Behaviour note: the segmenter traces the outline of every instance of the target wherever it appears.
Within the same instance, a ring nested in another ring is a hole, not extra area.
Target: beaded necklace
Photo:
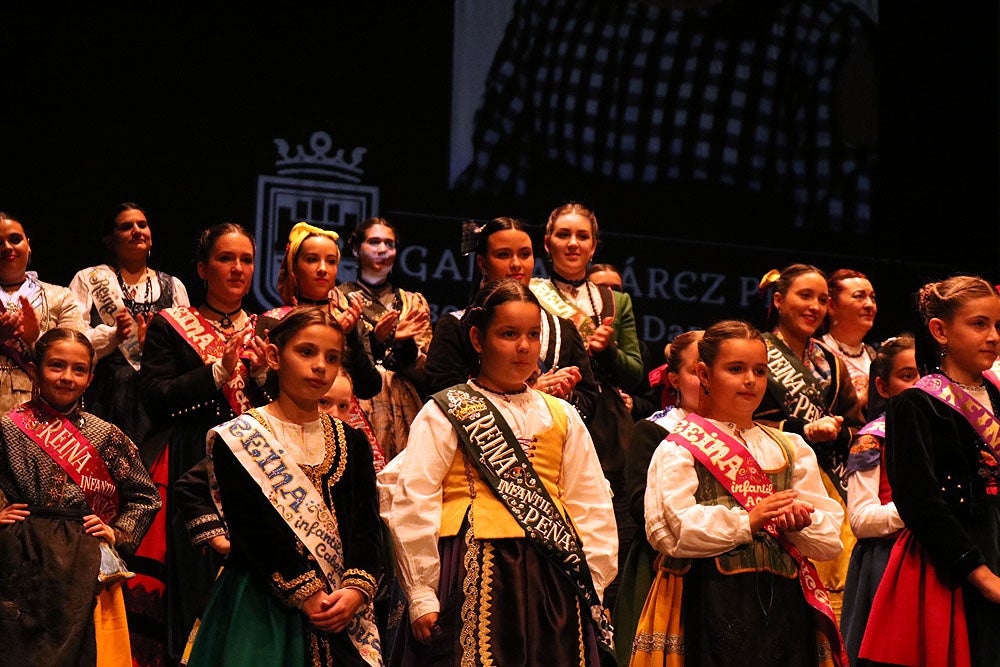
[[[122,294],[124,304],[134,317],[138,317],[139,315],[148,316],[152,311],[153,307],[151,278],[147,268],[145,279],[144,301],[139,301],[135,298],[138,293],[138,286],[128,286],[125,281],[119,268],[115,267],[115,271]]]

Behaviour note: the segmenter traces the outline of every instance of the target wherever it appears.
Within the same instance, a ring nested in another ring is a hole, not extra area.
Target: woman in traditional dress
[[[28,369],[34,344],[41,334],[54,327],[66,327],[85,332],[87,328],[79,308],[70,291],[64,287],[40,281],[36,272],[26,270],[31,258],[30,241],[21,222],[5,213],[0,212],[0,397],[0,415],[6,414],[16,406],[32,399],[32,381]]]
[[[867,665],[869,661],[859,661],[858,654],[864,635],[873,598],[883,575],[892,548],[904,524],[893,502],[884,464],[885,450],[885,416],[884,409],[856,435],[852,444],[847,467],[848,497],[847,514],[857,541],[851,555],[844,594],[841,626],[847,652],[852,665]],[[920,376],[916,363],[914,337],[908,333],[887,340],[880,345],[870,369],[875,392],[885,401],[916,383]]]
[[[827,331],[820,339],[845,362],[860,403],[863,409],[868,406],[869,370],[875,355],[875,348],[863,340],[873,327],[877,311],[876,294],[867,275],[852,269],[838,269],[830,274],[827,280],[829,295],[827,318]],[[873,419],[879,415],[869,415]]]
[[[359,299],[346,296],[335,286],[341,255],[337,242],[340,237],[336,232],[317,227],[303,221],[295,224],[290,231],[286,248],[279,270],[277,287],[285,305],[263,312],[258,321],[258,332],[262,336],[296,306],[314,305],[326,307],[346,332],[346,351],[343,365],[350,375],[357,398],[371,398],[382,389],[382,378],[374,364],[366,353],[360,334],[361,303]]]
[[[630,665],[801,667],[829,664],[846,665],[837,623],[811,561],[833,559],[841,550],[842,507],[826,493],[814,452],[800,436],[755,423],[753,415],[767,388],[767,345],[755,326],[738,320],[723,320],[708,327],[698,345],[697,371],[702,391],[697,413],[689,413],[655,451],[649,471],[645,500],[646,536],[658,551],[657,574],[639,623]]]
[[[134,552],[162,502],[132,442],[117,426],[81,409],[79,400],[93,376],[95,350],[82,332],[53,327],[36,340],[31,368],[39,396],[0,419],[0,632],[4,638],[4,664],[132,666],[121,582],[132,576],[118,555]]]
[[[598,242],[598,224],[595,214],[580,203],[569,203],[552,210],[546,227],[544,245],[551,262],[551,278],[532,278],[531,289],[545,310],[575,322],[583,338],[600,391],[588,426],[604,471],[612,487],[618,524],[621,568],[630,545],[639,530],[628,509],[623,476],[626,444],[630,441],[634,420],[622,394],[630,394],[640,385],[644,369],[630,295],[593,283],[587,279],[587,268],[596,251]],[[614,582],[608,592],[607,604],[613,609],[617,586]]]
[[[761,282],[761,289],[770,296],[765,339],[768,346],[768,388],[755,415],[756,420],[803,437],[816,452],[828,491],[846,511],[847,485],[844,477],[851,440],[866,422],[846,364],[828,347],[817,338],[816,334],[827,312],[829,297],[826,275],[815,266],[797,263],[768,273]],[[819,564],[818,569],[839,619],[850,556],[856,540],[845,518],[842,537],[846,549],[838,558]]]
[[[320,401],[336,379],[344,349],[344,335],[339,325],[325,308],[299,307],[286,316],[271,331],[265,353],[268,365],[278,375],[278,399],[212,429],[209,435],[210,476],[217,484],[217,511],[224,516],[231,547],[200,624],[187,664],[191,667],[226,665],[328,665],[361,667],[382,664],[381,644],[371,609],[381,569],[381,537],[371,450],[365,434],[320,411]],[[284,483],[276,483],[275,470]]]
[[[68,286],[91,328],[87,333],[99,355],[95,376],[84,397],[87,410],[118,425],[133,442],[142,443],[149,428],[150,422],[140,397],[138,380],[142,348],[149,321],[156,312],[165,308],[190,305],[187,290],[180,280],[161,271],[155,271],[148,265],[152,244],[152,232],[145,212],[137,203],[125,202],[117,205],[103,240],[110,254],[110,262],[79,270]]]
[[[590,437],[579,415],[563,400],[530,388],[525,382],[538,367],[540,318],[538,301],[520,281],[508,279],[485,284],[462,320],[482,361],[469,372],[473,379],[433,395],[413,422],[405,454],[390,463],[379,476],[388,491],[382,502],[382,514],[391,528],[399,582],[409,602],[410,631],[400,631],[390,654],[390,664],[430,667],[438,665],[599,665],[602,652],[599,643],[610,652],[611,632],[600,597],[617,572],[616,528],[609,486],[604,479]]]
[[[388,460],[392,460],[406,445],[411,423],[423,404],[426,381],[425,362],[432,335],[429,304],[421,293],[398,288],[391,280],[397,254],[398,231],[387,219],[376,217],[361,221],[347,241],[358,263],[357,281],[342,283],[339,288],[344,294],[361,299],[363,305],[361,330],[365,350],[382,375],[381,392],[361,402],[362,408],[371,416],[376,435]]]
[[[216,554],[227,551],[224,527],[216,519],[214,508],[207,506],[187,524],[177,510],[175,481],[206,458],[205,438],[209,428],[268,400],[264,387],[263,341],[254,335],[256,316],[243,309],[243,301],[252,283],[255,255],[254,239],[246,229],[234,223],[220,223],[201,232],[197,249],[197,273],[205,282],[204,301],[197,307],[180,306],[161,310],[149,322],[140,371],[140,393],[153,424],[148,436],[140,446],[141,454],[164,498],[164,507],[130,564],[139,576],[129,582],[127,594],[137,664],[176,664],[219,568]]]
[[[1000,491],[1000,425],[996,419],[1000,405],[1000,381],[990,369],[1000,351],[1000,295],[991,283],[977,276],[959,275],[922,285],[916,297],[923,326],[915,333],[917,367],[927,373],[914,385],[891,399],[886,415],[885,466],[892,497],[905,528],[893,548],[875,597],[859,656],[872,662],[906,665],[994,665],[1000,652]]]

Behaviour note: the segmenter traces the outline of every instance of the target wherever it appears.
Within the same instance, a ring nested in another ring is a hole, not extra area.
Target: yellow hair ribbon
[[[778,281],[781,276],[781,272],[776,269],[772,269],[765,274],[760,281],[758,287],[759,291],[763,292],[776,282]]]
[[[329,238],[335,242],[339,239],[339,234],[333,231],[320,228],[303,221],[300,221],[294,225],[289,233],[286,255],[289,259],[289,263],[294,257],[302,242],[308,237],[312,235],[317,235]]]

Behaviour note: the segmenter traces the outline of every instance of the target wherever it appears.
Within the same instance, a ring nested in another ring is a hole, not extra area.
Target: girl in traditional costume
[[[881,580],[891,551],[903,525],[892,498],[884,464],[885,452],[885,401],[916,383],[920,376],[916,365],[914,337],[907,333],[887,340],[880,345],[870,368],[874,395],[881,397],[881,402],[870,401],[873,407],[881,405],[878,416],[861,429],[852,443],[846,473],[848,485],[848,518],[857,540],[850,560],[844,596],[841,623],[846,649],[852,665],[870,664],[866,661],[858,663],[858,655],[874,596]]]
[[[976,276],[959,275],[923,285],[917,295],[917,306],[924,325],[915,335],[917,367],[928,372],[914,385],[890,399],[886,417],[885,467],[894,502],[905,527],[894,546],[875,597],[859,655],[874,662],[904,665],[994,665],[1000,652],[1000,450],[1000,425],[996,417],[1000,401],[1000,381],[990,369],[1000,351],[1000,298],[994,285]]]
[[[131,666],[132,658],[121,583],[132,575],[117,554],[134,552],[162,503],[132,441],[116,426],[80,409],[79,400],[93,377],[95,351],[83,333],[65,328],[51,328],[35,342],[32,369],[39,397],[22,404],[0,421],[0,633],[4,638],[5,664]]]
[[[657,574],[643,610],[634,644],[631,665],[799,666],[846,663],[835,618],[811,560],[828,560],[841,552],[840,527],[844,516],[840,505],[825,492],[815,454],[800,436],[755,423],[753,415],[767,387],[767,349],[761,333],[748,323],[728,319],[709,326],[699,344],[698,374],[703,392],[697,412],[687,414],[654,452],[645,498],[646,536],[659,552]]]
[[[210,472],[217,511],[225,524],[231,549],[204,613],[187,664],[191,666],[244,665],[287,665],[366,666],[382,664],[381,646],[371,607],[381,569],[381,540],[371,448],[365,434],[322,412],[319,404],[337,376],[344,349],[344,333],[326,309],[305,307],[294,310],[271,330],[265,353],[268,365],[278,376],[279,398],[212,429],[208,437]]]
[[[415,418],[406,451],[382,471],[380,483],[389,485],[381,507],[392,533],[399,582],[409,602],[410,631],[400,630],[390,656],[391,665],[575,665],[595,667],[612,644],[612,632],[600,597],[616,573],[617,553],[616,528],[610,493],[589,435],[579,415],[565,401],[527,387],[526,381],[538,367],[540,316],[538,301],[520,281],[508,279],[485,283],[462,320],[481,361],[469,372],[473,379],[435,394]]]

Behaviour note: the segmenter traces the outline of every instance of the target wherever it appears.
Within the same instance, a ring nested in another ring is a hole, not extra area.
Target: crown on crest
[[[289,154],[290,145],[285,139],[274,138],[279,158],[275,163],[279,175],[296,175],[307,174],[332,175],[353,183],[359,183],[364,172],[359,166],[367,149],[363,147],[354,147],[349,160],[345,158],[345,150],[340,148],[331,156],[332,140],[329,134],[323,131],[316,131],[310,137],[308,153],[303,144],[298,144],[293,155]]]

